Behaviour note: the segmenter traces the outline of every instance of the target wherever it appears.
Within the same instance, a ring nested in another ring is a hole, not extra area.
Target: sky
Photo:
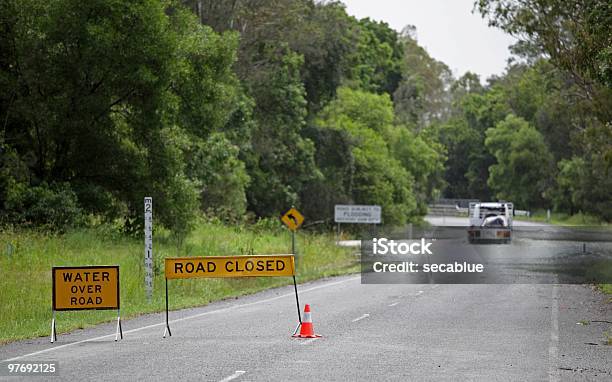
[[[472,14],[474,0],[340,0],[346,5],[347,13],[358,18],[368,17],[373,20],[387,22],[393,29],[400,31],[408,24],[416,26],[418,43],[425,48],[432,57],[447,64],[455,76],[459,76],[469,70],[480,75],[482,81],[494,74],[502,74],[510,54],[508,48],[515,40],[498,29],[487,26],[487,21],[481,18],[478,12]]]

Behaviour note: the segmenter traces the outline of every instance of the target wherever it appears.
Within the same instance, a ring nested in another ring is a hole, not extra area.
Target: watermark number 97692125
[[[59,361],[14,361],[12,362],[3,362],[0,366],[0,376],[34,376],[38,375],[43,376],[55,376],[59,375]]]

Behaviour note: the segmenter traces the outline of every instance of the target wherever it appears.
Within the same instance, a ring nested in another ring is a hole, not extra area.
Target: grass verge
[[[605,294],[608,295],[612,295],[612,284],[598,284],[598,288]]]
[[[121,318],[129,318],[146,313],[163,311],[165,305],[164,292],[163,261],[164,257],[183,256],[261,254],[278,254],[290,252],[290,235],[286,230],[260,227],[233,227],[209,223],[201,223],[179,249],[166,234],[155,233],[154,238],[155,276],[152,302],[147,302],[144,289],[143,252],[143,241],[128,238],[100,228],[76,231],[62,235],[55,235],[26,231],[16,231],[0,232],[0,311],[2,315],[0,322],[0,344],[16,340],[48,335],[51,316],[51,266],[72,265],[120,265],[121,283]],[[175,309],[205,305],[213,301],[254,293],[266,289],[292,283],[291,278],[258,278],[173,280],[169,282],[170,308]],[[332,235],[297,233],[298,266],[296,279],[300,282],[359,271],[357,260],[348,249],[336,247]],[[90,326],[116,318],[115,311],[57,312],[57,328],[59,333]],[[12,248],[10,256],[7,250],[9,243]]]
[[[574,226],[609,226],[609,223],[604,222],[598,217],[586,214],[580,213],[572,215],[565,213],[551,212],[551,217],[549,222],[547,219],[547,212],[544,210],[537,210],[532,212],[531,217],[521,216],[515,216],[514,219],[524,221],[538,222],[557,225]]]

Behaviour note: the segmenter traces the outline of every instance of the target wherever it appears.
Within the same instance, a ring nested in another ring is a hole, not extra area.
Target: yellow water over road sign
[[[53,287],[53,309],[58,311],[65,310],[110,309],[119,309],[120,305],[119,274],[119,266],[83,266],[79,267],[52,267]]]
[[[165,277],[168,279],[182,279],[200,277],[245,277],[268,276],[294,276],[294,255],[259,255],[257,256],[220,256],[198,257],[165,258]]]
[[[284,214],[281,218],[282,221],[290,230],[295,231],[303,224],[304,218],[298,210],[294,208],[292,208]]]

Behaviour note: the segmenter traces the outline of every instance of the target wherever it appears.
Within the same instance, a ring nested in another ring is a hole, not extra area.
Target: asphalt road
[[[0,346],[0,360],[9,362],[58,360],[61,380],[161,380],[174,379],[206,381],[369,381],[373,380],[418,381],[462,380],[503,381],[612,380],[612,346],[605,345],[604,331],[612,332],[612,304],[605,304],[606,297],[586,286],[574,285],[487,285],[413,284],[363,285],[359,276],[348,276],[299,285],[301,303],[311,303],[315,331],[324,337],[313,340],[296,339],[289,337],[298,321],[292,287],[279,288],[239,299],[219,302],[200,308],[171,312],[172,337],[163,339],[163,316],[158,313],[123,322],[125,339],[114,343],[114,324],[107,324],[59,336],[56,344],[50,344],[47,337]]]

